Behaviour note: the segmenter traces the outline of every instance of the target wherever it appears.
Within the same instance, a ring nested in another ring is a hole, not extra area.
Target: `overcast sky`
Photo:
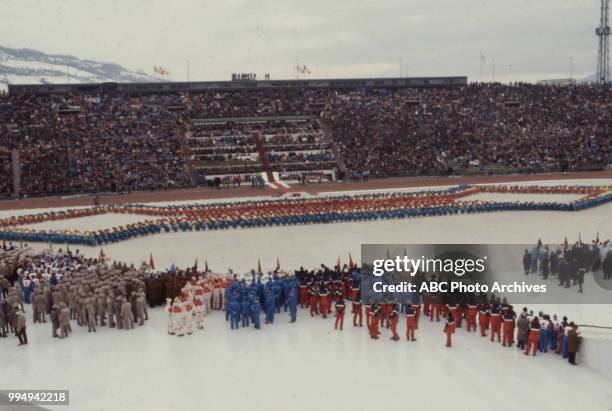
[[[310,78],[345,77],[399,76],[401,59],[405,76],[466,75],[474,82],[480,78],[480,50],[485,55],[485,62],[482,66],[482,80],[489,81],[492,75],[492,59],[495,58],[495,77],[497,81],[534,80],[568,77],[572,57],[575,77],[584,77],[595,72],[597,42],[594,31],[599,19],[599,0],[300,0],[94,0],[0,0],[0,45],[17,48],[33,48],[51,54],[70,54],[82,58],[118,63],[130,69],[151,72],[156,64],[169,69],[172,80],[185,81],[189,59],[191,80],[226,80],[235,72],[271,73],[272,78],[295,78],[295,62],[305,63],[311,70]]]

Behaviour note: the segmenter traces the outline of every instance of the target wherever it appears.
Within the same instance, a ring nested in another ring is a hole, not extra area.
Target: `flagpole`
[[[479,82],[482,83],[482,64],[483,56],[482,51],[480,51],[479,60]]]

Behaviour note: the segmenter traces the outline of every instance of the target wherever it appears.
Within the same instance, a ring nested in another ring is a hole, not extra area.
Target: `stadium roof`
[[[214,91],[224,91],[279,90],[324,89],[395,88],[424,88],[462,86],[467,84],[467,76],[455,76],[451,77],[416,77],[382,78],[328,79],[263,80],[227,81],[185,82],[110,83],[68,84],[55,84],[35,85],[13,84],[9,85],[9,94],[65,94],[70,93],[93,94],[115,93],[144,94]]]

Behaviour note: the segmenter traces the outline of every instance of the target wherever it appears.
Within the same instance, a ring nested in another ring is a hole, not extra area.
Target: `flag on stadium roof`
[[[154,66],[154,72],[160,75],[161,76],[167,76],[171,73],[168,70],[160,66]]]
[[[298,72],[304,74],[311,74],[311,72],[309,68],[304,64],[300,65],[298,65],[297,68]]]

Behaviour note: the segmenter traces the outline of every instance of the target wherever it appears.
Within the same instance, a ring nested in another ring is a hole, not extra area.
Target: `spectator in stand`
[[[588,84],[563,87],[520,83],[507,85],[494,83],[445,88],[334,90],[262,90],[144,95],[0,95],[0,194],[12,193],[8,154],[13,149],[19,150],[22,171],[20,191],[23,196],[78,192],[148,190],[187,187],[202,180],[193,177],[258,173],[263,171],[253,139],[253,132],[260,132],[274,171],[285,172],[329,169],[340,155],[349,174],[365,179],[369,176],[431,175],[465,171],[488,172],[554,171],[601,169],[612,163],[612,88]],[[247,124],[225,123],[205,132],[196,141],[189,136],[189,119],[200,118],[285,116],[308,115],[322,118],[325,140],[316,121],[304,123],[258,122]],[[201,162],[201,169],[190,170],[194,159]]]

